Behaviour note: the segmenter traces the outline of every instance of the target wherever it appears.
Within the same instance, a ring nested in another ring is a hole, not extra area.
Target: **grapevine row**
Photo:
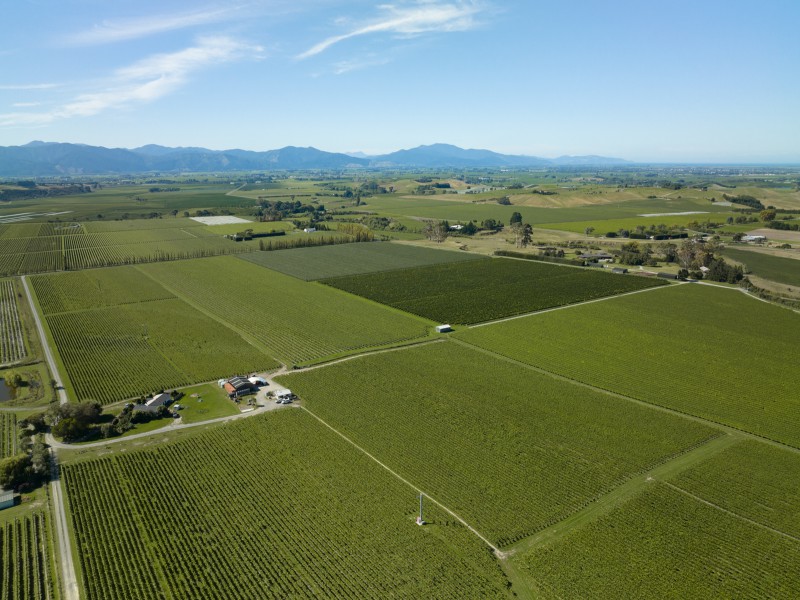
[[[0,281],[0,364],[8,364],[16,362],[24,358],[26,354],[24,336],[17,306],[17,299],[13,282],[9,280]]]
[[[54,598],[53,571],[50,556],[50,538],[49,525],[45,513],[37,512],[30,515],[0,525],[0,599],[5,600],[49,600]]]

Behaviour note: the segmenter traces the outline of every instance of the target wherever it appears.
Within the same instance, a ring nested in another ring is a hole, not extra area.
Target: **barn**
[[[233,377],[226,382],[223,387],[231,398],[237,398],[241,396],[252,394],[254,393],[254,386],[249,380],[242,377]]]

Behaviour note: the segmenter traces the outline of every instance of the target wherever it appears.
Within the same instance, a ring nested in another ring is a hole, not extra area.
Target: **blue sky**
[[[0,42],[0,145],[21,145],[35,139],[120,147],[155,144],[262,150],[290,145],[313,146],[326,150],[378,153],[436,142],[548,157],[570,154],[595,154],[658,162],[800,162],[800,3],[796,0],[729,1],[469,0],[390,0],[386,3],[325,0],[134,0],[15,0],[4,7],[4,34]]]

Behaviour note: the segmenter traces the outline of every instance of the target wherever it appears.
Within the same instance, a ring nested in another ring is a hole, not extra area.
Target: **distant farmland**
[[[315,280],[334,277],[367,273],[444,263],[486,260],[484,256],[460,252],[432,249],[392,243],[377,242],[313,248],[304,248],[282,251],[254,253],[242,256],[245,260],[304,280]]]
[[[738,249],[727,245],[722,251],[723,255],[747,266],[748,270],[757,276],[779,283],[800,287],[800,260],[767,254],[762,252]]]
[[[660,285],[664,282],[541,263],[508,259],[494,259],[477,262],[446,264],[387,272],[326,279],[323,283],[441,323],[471,324],[607,296],[644,289]]]

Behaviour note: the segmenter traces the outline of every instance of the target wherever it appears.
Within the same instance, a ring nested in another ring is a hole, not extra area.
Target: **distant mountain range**
[[[152,144],[133,149],[107,148],[77,144],[34,141],[23,146],[0,147],[0,176],[7,177],[107,174],[249,171],[272,171],[317,169],[330,170],[361,168],[510,168],[583,165],[590,166],[632,164],[622,159],[597,156],[563,156],[552,160],[530,156],[506,155],[487,150],[461,148],[446,144],[433,144],[376,156],[369,156],[356,152],[349,154],[325,152],[312,147],[304,148],[290,146],[279,149],[260,152],[235,149],[218,151],[195,147],[183,147],[171,148]]]

